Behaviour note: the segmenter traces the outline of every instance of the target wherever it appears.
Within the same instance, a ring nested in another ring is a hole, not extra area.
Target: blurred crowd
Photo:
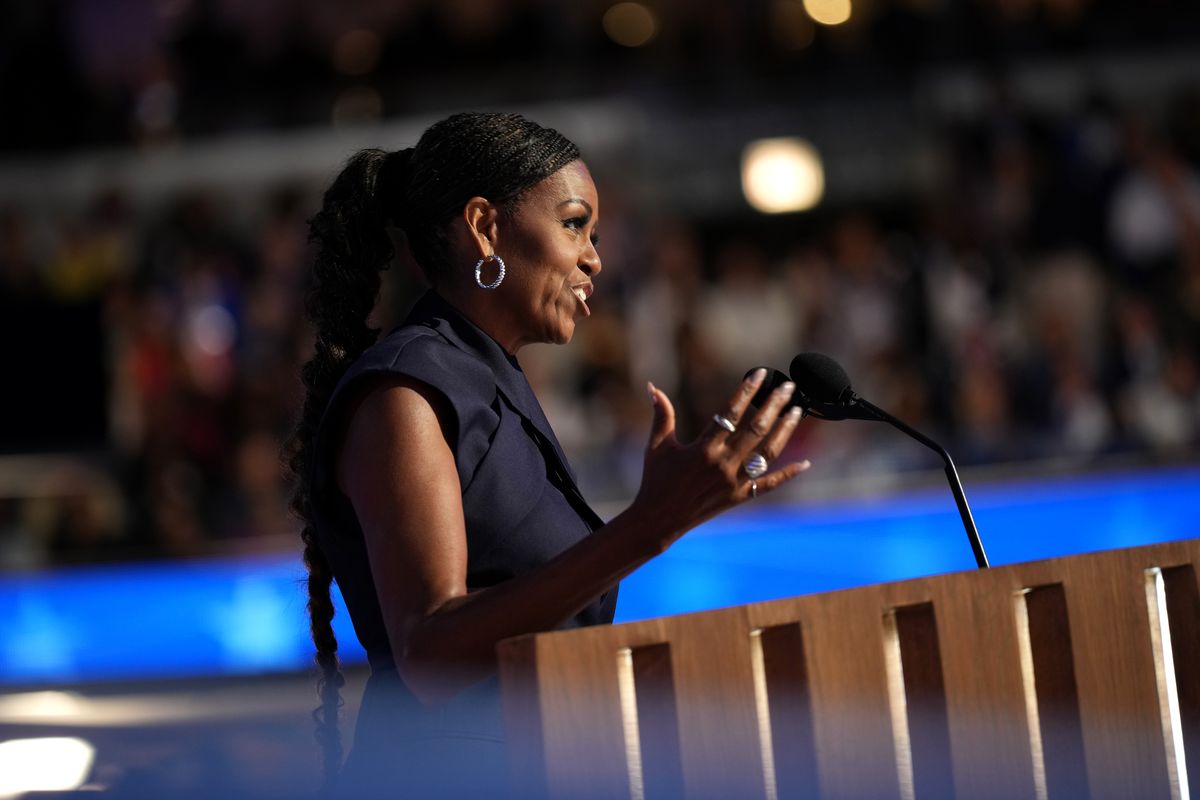
[[[297,371],[308,345],[301,311],[306,268],[305,217],[310,212],[296,192],[283,189],[272,195],[257,218],[234,225],[215,197],[193,194],[177,197],[162,216],[136,217],[116,190],[103,194],[84,214],[57,220],[33,219],[18,208],[0,210],[0,283],[5,312],[15,308],[34,344],[18,348],[43,376],[29,383],[31,403],[15,422],[7,412],[8,450],[14,438],[26,452],[41,444],[64,450],[59,430],[71,417],[99,410],[100,430],[80,430],[74,446],[91,454],[114,479],[123,502],[114,504],[76,473],[68,474],[61,495],[0,500],[12,561],[39,560],[10,539],[34,543],[56,560],[204,553],[213,539],[271,536],[291,531],[280,473],[280,445],[291,424],[299,394]],[[94,353],[104,381],[80,386],[73,371]],[[70,404],[61,417],[45,413],[60,408],[63,393]],[[19,333],[12,314],[5,314],[7,332]],[[65,477],[52,471],[49,481]],[[45,313],[66,308],[74,313]]]
[[[1123,453],[1152,459],[1189,457],[1200,441],[1200,93],[1186,90],[1153,122],[1096,98],[1063,118],[1040,118],[1000,92],[989,112],[969,122],[942,123],[935,130],[939,164],[927,188],[893,203],[830,207],[774,220],[747,214],[717,223],[658,214],[623,200],[623,174],[601,175],[603,269],[588,318],[569,347],[528,347],[520,357],[591,498],[600,504],[630,497],[637,487],[650,412],[643,385],[651,379],[676,399],[682,437],[698,433],[747,369],[760,364],[785,369],[798,351],[826,352],[846,366],[857,392],[945,444],[961,466],[1062,458],[1083,466]],[[82,212],[49,217],[15,205],[0,209],[0,312],[26,361],[14,369],[29,405],[8,413],[6,450],[71,449],[56,438],[66,419],[97,419],[75,437],[117,487],[107,494],[84,491],[0,498],[0,566],[203,553],[218,546],[276,542],[294,533],[279,456],[302,396],[297,374],[311,340],[301,312],[307,279],[306,221],[320,199],[310,188],[271,186],[251,213],[235,212],[222,196],[189,191],[150,211],[135,211],[117,186],[103,192]],[[805,421],[787,456],[812,458],[811,482],[831,484],[940,466],[935,456],[880,425]],[[410,264],[393,267],[377,319],[383,329],[395,322],[416,291]]]
[[[1167,460],[1195,457],[1200,433],[1200,91],[1181,90],[1157,124],[1094,96],[1077,112],[1054,120],[1031,113],[1000,86],[988,113],[971,122],[944,124],[936,136],[940,162],[930,187],[896,206],[838,208],[815,214],[809,225],[708,235],[701,225],[650,220],[622,239],[638,243],[633,252],[617,252],[617,263],[639,265],[620,274],[621,298],[582,328],[584,360],[575,371],[581,396],[604,409],[570,400],[572,409],[587,408],[568,433],[574,446],[585,449],[600,421],[610,420],[623,446],[619,460],[600,473],[627,490],[637,484],[640,445],[636,391],[647,378],[670,388],[683,412],[684,428],[694,433],[720,408],[733,382],[756,363],[785,369],[798,351],[827,352],[845,367],[857,392],[946,445],[960,466],[1046,461],[1076,468],[1126,455]],[[878,424],[809,422],[803,425],[791,451],[817,464],[805,481],[827,479],[836,485],[942,465],[936,455]]]

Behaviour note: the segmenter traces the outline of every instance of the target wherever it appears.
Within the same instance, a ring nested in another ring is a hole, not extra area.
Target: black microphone
[[[813,416],[827,420],[857,419],[886,422],[938,453],[944,461],[944,468],[979,569],[987,568],[989,564],[956,469],[948,452],[940,445],[903,422],[855,394],[845,370],[833,359],[820,353],[801,353],[794,358],[790,366],[790,373],[796,385],[794,399]]]
[[[794,358],[789,368],[796,387],[794,396],[811,416],[827,420],[858,419],[877,419],[854,401],[858,399],[851,388],[849,379],[843,368],[830,357],[817,353],[803,353]]]

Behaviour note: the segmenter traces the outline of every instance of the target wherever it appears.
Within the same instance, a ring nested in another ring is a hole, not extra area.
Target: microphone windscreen
[[[844,395],[851,391],[850,381],[846,372],[838,363],[828,356],[818,353],[801,353],[792,360],[790,367],[791,376],[798,389],[814,401],[825,403],[837,403],[844,400]]]
[[[761,367],[767,370],[767,374],[760,388],[750,402],[753,407],[760,408],[764,405],[772,392],[784,383],[791,379],[780,370],[768,367]],[[745,373],[745,378],[749,378],[752,373],[760,367],[754,367]],[[788,406],[796,404],[793,402],[789,402]]]

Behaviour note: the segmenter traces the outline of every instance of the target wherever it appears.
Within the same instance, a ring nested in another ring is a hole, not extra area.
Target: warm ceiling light
[[[846,22],[850,19],[852,12],[851,0],[803,0],[804,6],[809,15],[815,22],[829,26],[839,25]]]
[[[824,177],[821,159],[814,147],[806,141],[798,138],[775,138],[755,141],[747,146],[742,157],[742,188],[747,201],[756,209],[765,213],[782,213],[808,210],[818,204],[824,194]]]

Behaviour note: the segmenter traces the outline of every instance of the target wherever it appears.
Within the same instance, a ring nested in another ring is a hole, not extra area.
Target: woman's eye
[[[586,228],[591,220],[589,216],[582,216],[563,220],[564,227],[575,231],[581,231]],[[600,241],[600,236],[594,229],[589,238],[593,246],[597,246]]]

